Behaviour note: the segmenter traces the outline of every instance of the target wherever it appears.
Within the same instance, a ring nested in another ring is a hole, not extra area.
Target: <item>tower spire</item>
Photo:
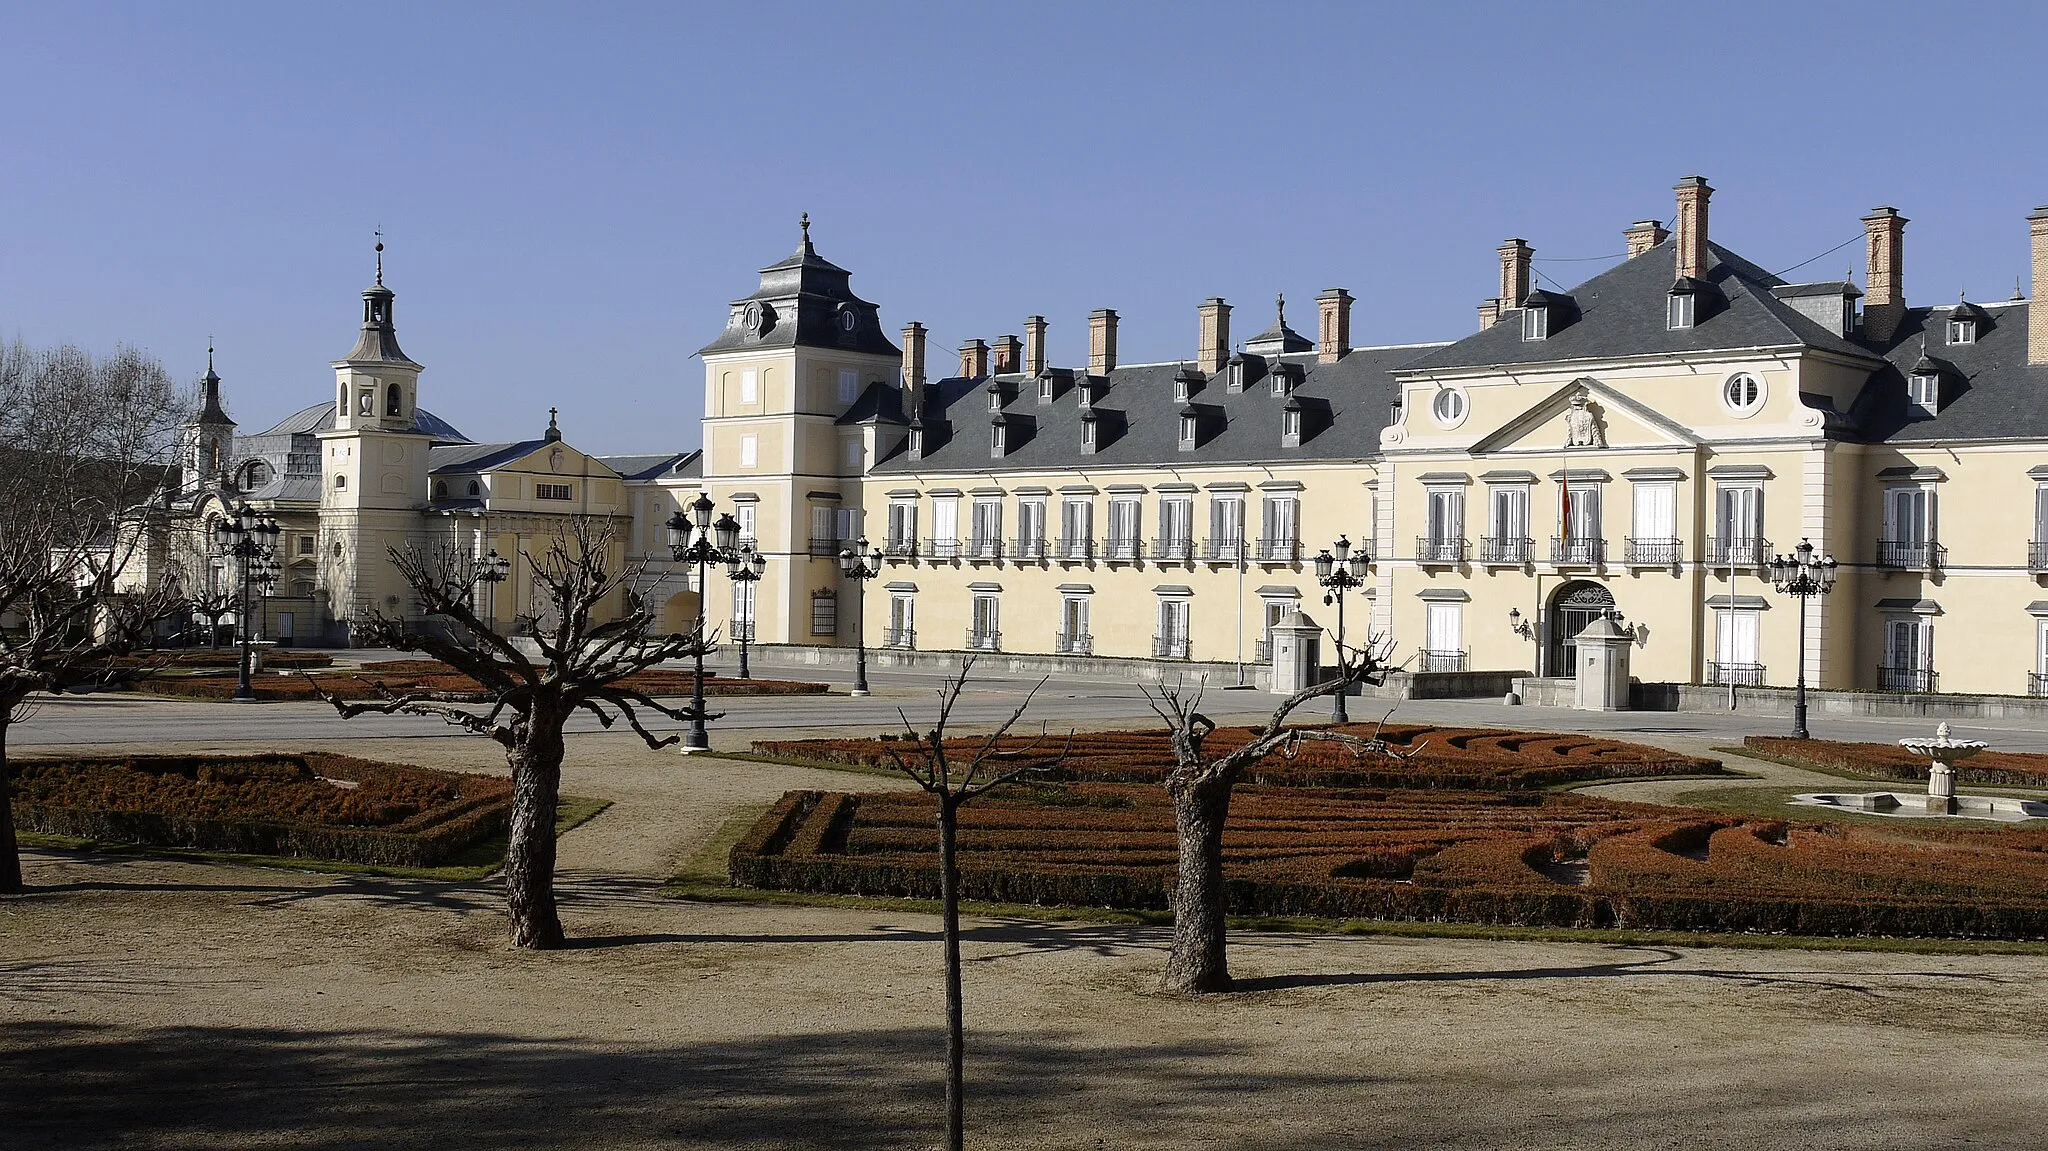
[[[381,225],[373,232],[376,238],[375,247],[376,273],[375,284],[381,287],[383,284],[382,255],[384,248],[382,237]]]

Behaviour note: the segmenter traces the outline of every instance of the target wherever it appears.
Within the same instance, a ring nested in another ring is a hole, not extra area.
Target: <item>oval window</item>
[[[1762,379],[1753,373],[1740,372],[1729,376],[1724,385],[1723,400],[1729,411],[1738,416],[1747,416],[1755,413],[1762,405],[1766,392]]]
[[[1446,427],[1455,427],[1463,420],[1467,411],[1466,397],[1462,391],[1454,388],[1444,388],[1436,392],[1431,404],[1432,414],[1438,423]]]

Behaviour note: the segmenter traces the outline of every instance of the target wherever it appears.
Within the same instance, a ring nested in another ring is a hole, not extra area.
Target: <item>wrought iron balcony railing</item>
[[[1001,634],[999,630],[981,630],[969,627],[966,632],[966,643],[969,650],[986,651],[1000,651]]]
[[[2048,673],[2038,672],[2028,672],[2028,695],[2037,697],[2048,696]]]
[[[1772,544],[1762,537],[1710,537],[1707,542],[1706,564],[1710,567],[1762,568],[1768,565],[1772,557]]]
[[[967,560],[977,562],[990,562],[1002,559],[1004,540],[995,537],[972,538],[965,544],[964,555]]]
[[[1533,540],[1525,537],[1483,537],[1480,541],[1478,560],[1483,564],[1519,565],[1531,561],[1533,552]]]
[[[726,642],[735,643],[746,643],[750,644],[756,642],[756,624],[752,621],[732,621],[727,628]]]
[[[1630,566],[1676,566],[1681,562],[1682,542],[1676,538],[1650,538],[1628,537],[1625,542],[1625,561]]]
[[[1706,679],[1708,683],[1717,685],[1762,686],[1765,682],[1766,667],[1759,663],[1709,661],[1706,666]]]
[[[1154,540],[1151,555],[1153,559],[1168,561],[1188,561],[1193,557],[1194,545],[1192,538],[1182,538],[1159,538]]]
[[[1461,651],[1437,651],[1424,649],[1417,652],[1416,669],[1422,672],[1462,672],[1467,670],[1467,654]]]
[[[1155,658],[1166,659],[1189,659],[1189,639],[1183,635],[1154,636],[1153,653]]]
[[[1941,565],[1944,549],[1932,541],[1912,541],[1880,540],[1877,544],[1876,562],[1879,567],[1905,570],[1933,570]]]
[[[885,557],[891,559],[915,559],[919,553],[918,541],[913,537],[900,537],[887,540],[883,549]]]
[[[1242,539],[1207,539],[1202,542],[1200,555],[1203,561],[1210,563],[1237,563],[1243,558],[1245,547]]]
[[[1136,537],[1111,537],[1104,541],[1103,550],[1103,558],[1109,562],[1133,562],[1144,558],[1144,542]]]
[[[809,542],[809,554],[813,557],[830,558],[837,557],[846,545],[846,542],[833,537],[824,537],[812,536]]]
[[[1555,537],[1551,538],[1550,561],[1555,564],[1586,566],[1605,563],[1605,539],[1598,537]]]
[[[1465,556],[1466,542],[1462,537],[1453,539],[1425,536],[1417,538],[1416,549],[1417,562],[1421,564],[1455,564],[1463,562]]]
[[[1093,539],[1089,537],[1061,537],[1055,543],[1052,555],[1052,559],[1068,562],[1086,561],[1094,558],[1096,550]]]
[[[953,538],[935,538],[928,541],[928,554],[931,558],[945,560],[955,559],[959,557],[961,548],[960,541]]]
[[[1937,675],[1932,669],[1924,668],[1880,666],[1878,670],[1878,686],[1880,691],[1908,693],[1930,693],[1936,690]]]
[[[1260,563],[1287,563],[1298,562],[1300,558],[1300,543],[1297,539],[1287,538],[1285,539],[1260,539],[1257,544],[1256,557]]]
[[[887,627],[884,632],[884,646],[893,648],[910,649],[915,649],[915,629],[908,627]]]
[[[1263,638],[1255,641],[1254,648],[1254,661],[1258,663],[1269,663],[1272,658],[1272,642],[1270,638]]]
[[[1055,638],[1055,649],[1058,654],[1092,655],[1092,635],[1085,633],[1058,632]]]
[[[1019,560],[1041,560],[1047,557],[1047,541],[1041,537],[1018,537],[1011,541],[1011,558]]]
[[[2034,541],[2029,544],[2028,561],[2028,570],[2033,573],[2048,572],[2048,541]]]

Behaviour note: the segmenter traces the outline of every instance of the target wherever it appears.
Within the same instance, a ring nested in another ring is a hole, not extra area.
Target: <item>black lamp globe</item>
[[[690,504],[691,519],[697,532],[701,536],[709,532],[715,505],[706,493],[701,495]]]
[[[1318,553],[1314,560],[1317,577],[1319,581],[1327,580],[1334,569],[1335,559],[1327,548]]]
[[[712,528],[717,548],[722,552],[730,553],[737,545],[740,529],[740,522],[728,512],[719,516]]]
[[[678,551],[688,546],[690,535],[690,520],[679,510],[666,521],[669,543],[672,550]]]

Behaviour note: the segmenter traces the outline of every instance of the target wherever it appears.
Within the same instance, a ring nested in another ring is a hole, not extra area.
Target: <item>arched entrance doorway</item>
[[[662,628],[666,634],[686,634],[696,626],[699,610],[699,596],[696,592],[684,591],[672,596],[665,605],[662,615]]]
[[[1617,603],[1606,586],[1592,581],[1576,580],[1561,585],[1552,597],[1548,614],[1549,632],[1547,639],[1548,675],[1555,677],[1576,678],[1577,669],[1575,637],[1603,613],[1614,609]]]

